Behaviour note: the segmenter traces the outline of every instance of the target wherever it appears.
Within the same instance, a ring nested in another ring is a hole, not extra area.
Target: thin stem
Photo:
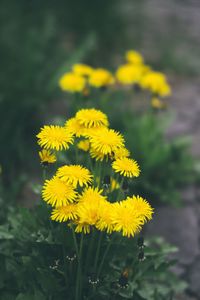
[[[82,279],[81,281],[82,277],[82,257],[83,245],[83,241],[84,235],[82,231],[81,236],[80,246],[79,253],[79,264],[78,269],[79,277],[78,275],[79,279],[79,288],[80,300],[82,297]]]
[[[103,232],[100,232],[100,235],[98,241],[97,249],[95,258],[94,267],[95,272],[96,272],[97,264],[99,259],[99,255],[101,247],[101,244],[103,236]]]
[[[91,254],[93,247],[95,239],[95,232],[93,228],[92,230],[92,236],[90,240],[89,247],[87,254],[87,256],[85,266],[85,273],[87,273],[88,269],[89,259],[90,261],[91,255]]]
[[[112,236],[112,238],[108,244],[106,249],[105,250],[104,254],[101,261],[97,274],[97,278],[99,278],[100,274],[101,274],[102,268],[104,264],[105,260],[106,257],[113,242],[114,238]]]
[[[79,254],[78,245],[75,233],[73,226],[71,226],[73,239],[76,253],[78,262],[77,274],[76,279],[75,295],[75,300],[79,300]]]

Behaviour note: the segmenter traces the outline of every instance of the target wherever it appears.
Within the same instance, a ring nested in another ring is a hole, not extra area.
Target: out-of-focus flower
[[[171,90],[169,85],[167,82],[165,75],[159,72],[151,71],[149,72],[147,72],[143,77],[140,84],[142,88],[150,90],[150,91],[152,94],[162,96],[162,97],[167,96],[171,94]]]
[[[135,64],[143,64],[144,61],[142,56],[139,52],[132,50],[130,50],[126,52],[125,57],[128,63]]]
[[[94,87],[97,88],[105,87],[110,85],[114,83],[114,78],[110,72],[102,68],[98,68],[93,71],[89,78],[89,84]]]
[[[60,88],[64,91],[67,91],[71,93],[82,92],[84,89],[86,85],[86,80],[84,77],[74,73],[66,73],[60,78],[59,83]]]
[[[90,76],[92,74],[93,70],[93,68],[85,64],[76,64],[74,65],[73,65],[72,69],[74,73],[79,75],[82,76]]]

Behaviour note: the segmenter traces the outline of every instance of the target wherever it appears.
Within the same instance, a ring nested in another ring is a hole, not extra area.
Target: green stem
[[[100,232],[100,235],[98,241],[97,249],[95,258],[94,267],[94,272],[96,273],[97,264],[99,259],[99,255],[101,247],[101,244],[103,236],[103,232]]]
[[[87,254],[87,256],[85,266],[85,273],[87,273],[88,269],[89,261],[91,257],[91,254],[92,252],[95,239],[95,232],[93,228],[92,231],[92,236],[90,240],[89,247]]]
[[[112,238],[108,244],[106,249],[105,250],[104,254],[101,261],[99,268],[97,272],[97,277],[98,279],[100,275],[105,261],[105,259],[108,253],[113,242],[114,238],[112,236]]]
[[[76,280],[75,295],[75,300],[79,300],[79,254],[78,245],[75,232],[73,226],[71,226],[73,239],[76,253],[78,262],[77,273]]]
[[[79,277],[79,289],[80,299],[82,299],[82,259],[83,245],[83,241],[84,235],[82,231],[81,236],[80,246],[79,253],[79,265],[78,269]]]
[[[47,168],[43,167],[42,178],[43,176],[43,181],[47,180],[46,179],[46,169]]]

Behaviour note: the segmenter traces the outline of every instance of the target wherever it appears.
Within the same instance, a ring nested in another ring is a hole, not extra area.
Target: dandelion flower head
[[[95,128],[109,125],[107,115],[102,112],[93,108],[89,109],[82,109],[77,112],[75,116],[76,119],[79,123],[80,124],[86,128]]]
[[[51,125],[49,126],[47,125],[43,127],[40,132],[37,136],[38,140],[38,144],[46,149],[50,149],[59,151],[65,149],[65,150],[69,148],[70,144],[74,143],[73,142],[73,138],[72,134],[68,131],[67,131],[65,127]]]
[[[56,162],[56,158],[55,154],[54,154],[50,151],[45,149],[41,149],[43,150],[39,151],[39,156],[42,164],[51,164]]]
[[[89,80],[89,84],[94,87],[97,88],[105,87],[114,83],[114,78],[110,72],[102,68],[97,68],[99,69],[95,69],[90,76]]]
[[[103,154],[104,155],[110,154],[108,155],[110,155],[121,147],[124,147],[124,139],[122,135],[118,132],[112,129],[104,128],[102,128],[96,132],[92,132],[94,133],[90,136],[90,139],[91,147],[98,152]]]
[[[125,64],[127,65],[123,65],[118,68],[116,73],[116,77],[120,83],[125,85],[129,85],[137,83],[139,83],[143,75],[143,71],[144,71],[143,67],[141,65],[137,65]]]
[[[90,76],[92,73],[93,72],[93,68],[85,64],[74,64],[72,68],[72,69],[74,73],[79,75],[82,76]]]
[[[76,198],[77,194],[74,189],[74,187],[70,184],[64,182],[56,176],[55,175],[52,179],[48,180],[45,181],[42,191],[42,197],[44,201],[45,201],[52,206],[58,207],[63,206],[69,203],[74,201]]]
[[[145,89],[149,89],[153,94],[161,96],[167,96],[171,94],[171,90],[169,85],[167,82],[165,75],[159,72],[151,71],[149,72],[147,72],[141,81],[141,87]]]
[[[92,177],[93,177],[88,169],[80,165],[67,165],[60,167],[57,171],[56,176],[60,178],[63,181],[67,183],[72,184],[75,188],[79,185],[80,187],[87,186],[92,183]]]
[[[51,214],[51,219],[54,221],[61,222],[65,222],[69,220],[75,220],[77,217],[77,212],[76,214],[77,206],[76,204],[66,204],[68,205],[61,206],[54,209],[53,210]]]
[[[139,65],[137,64],[143,64],[144,61],[142,56],[139,52],[132,50],[130,50],[126,52],[125,57],[128,63]]]
[[[123,176],[132,178],[133,177],[138,177],[140,173],[140,170],[138,164],[135,160],[125,157],[121,158],[119,158],[115,160],[112,164],[112,168],[116,171],[114,172],[120,173],[120,175],[124,175]]]
[[[86,83],[86,79],[83,77],[77,74],[73,73],[66,73],[60,78],[59,83],[60,88],[64,91],[67,91],[72,93],[81,92],[84,90]]]

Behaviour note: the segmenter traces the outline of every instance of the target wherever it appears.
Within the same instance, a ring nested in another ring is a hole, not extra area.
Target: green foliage
[[[75,280],[75,276],[77,265],[76,259],[70,262],[66,257],[73,256],[73,243],[70,229],[63,224],[63,230],[60,230],[62,224],[49,223],[49,209],[43,203],[31,210],[26,209],[12,210],[9,212],[7,225],[0,225],[0,238],[1,242],[0,255],[0,298],[12,300],[16,299],[45,300],[50,299],[55,300],[74,299]],[[89,267],[90,273],[85,274],[83,291],[86,299],[133,299],[144,300],[171,299],[172,295],[180,292],[186,287],[184,282],[178,280],[174,274],[169,271],[169,267],[175,262],[168,260],[167,256],[177,250],[159,239],[150,242],[145,241],[144,254],[145,252],[145,261],[138,261],[138,254],[143,250],[137,246],[137,239],[125,239],[116,235],[112,243],[97,285],[91,285],[88,278],[94,280],[96,274],[92,274],[96,249],[96,241],[94,240],[94,247],[92,251],[88,247],[88,242],[90,237],[86,235],[84,239],[83,255],[85,264],[89,253]],[[105,251],[111,241],[109,236],[105,236],[101,249],[101,260]]]
[[[183,140],[178,138],[167,141],[164,135],[167,126],[165,119],[169,117],[160,117],[150,113],[142,116],[133,115],[131,116],[125,115],[123,129],[128,146],[133,156],[139,163],[141,167],[141,176],[133,182],[131,188],[134,192],[142,195],[157,204],[161,203],[166,203],[176,205],[180,204],[180,191],[183,186],[194,180],[195,175],[194,170],[194,162],[192,157],[188,151],[188,140]]]

